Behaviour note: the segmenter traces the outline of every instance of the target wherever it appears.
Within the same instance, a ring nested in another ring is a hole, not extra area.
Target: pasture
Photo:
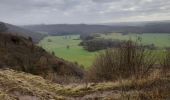
[[[73,35],[69,36],[49,36],[45,38],[41,41],[40,40],[39,46],[41,46],[49,52],[54,52],[56,56],[72,62],[76,62],[81,65],[83,65],[86,69],[90,67],[95,58],[95,54],[96,56],[97,52],[89,52],[83,49],[83,47],[79,46],[79,43],[82,41],[79,39],[79,35]],[[123,35],[119,33],[113,33],[106,35],[102,34],[100,38],[113,39],[123,40],[127,40],[130,39],[135,40],[139,37],[143,38],[142,39],[141,43],[144,44],[153,44],[157,47],[161,48],[166,47],[170,47],[170,34],[154,34],[150,33],[144,34],[133,34]]]
[[[113,39],[124,40],[128,40],[130,39],[135,40],[139,37],[140,37],[142,38],[141,43],[144,44],[153,44],[157,47],[161,48],[166,47],[170,47],[170,34],[161,33],[161,34],[146,33],[142,34],[133,34],[123,35],[120,33],[113,33],[111,34],[107,34],[109,35],[102,34],[101,37],[108,39]]]
[[[91,53],[85,50],[80,46],[79,47],[79,43],[82,41],[79,39],[79,35],[74,35],[70,36],[67,36],[67,39],[66,36],[51,36],[47,37],[40,42],[39,45],[41,46],[49,52],[54,52],[56,56],[64,59],[70,61],[80,63],[78,64],[83,65],[87,68],[90,67],[90,66],[92,63],[95,57],[95,54],[97,53]],[[68,45],[69,47],[69,48],[67,47]],[[48,41],[50,40],[51,42]]]

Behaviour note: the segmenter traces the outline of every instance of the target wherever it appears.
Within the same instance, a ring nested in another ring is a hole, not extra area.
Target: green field
[[[80,39],[79,41],[79,35],[73,35],[69,38],[65,39],[65,36],[51,36],[47,37],[38,44],[43,47],[45,49],[50,52],[54,51],[56,56],[64,59],[69,60],[67,61],[77,62],[81,65],[83,65],[87,67],[89,67],[92,63],[95,57],[95,54],[97,53],[91,53],[85,50],[80,46],[78,46],[81,41]],[[68,50],[67,45],[71,46],[70,47]],[[52,42],[48,42],[49,38]]]
[[[126,40],[133,39],[131,40],[135,40],[138,38],[136,37],[141,37],[142,39],[142,44],[153,44],[158,47],[170,47],[170,34],[161,34],[163,33],[159,34],[146,33],[144,34],[133,34],[123,35],[119,33],[111,33],[113,34],[106,35],[102,35],[102,37],[109,39],[113,39]]]
[[[79,35],[73,35],[71,36],[49,36],[42,40],[39,44],[41,46],[45,49],[50,52],[54,51],[56,56],[64,59],[70,61],[74,62],[78,62],[80,65],[84,65],[87,68],[89,68],[94,60],[97,53],[98,52],[94,52],[92,53],[85,50],[80,46],[79,47],[79,43],[82,41],[79,39]],[[142,34],[140,35],[135,34],[123,35],[119,33],[112,33],[114,34],[105,35],[101,35],[102,38],[112,39],[127,40],[129,39],[136,40],[137,37],[140,36],[142,39],[142,43],[145,44],[153,44],[158,47],[162,48],[163,47],[170,47],[170,34]],[[69,48],[66,47],[69,46]],[[48,41],[51,40],[50,42]]]

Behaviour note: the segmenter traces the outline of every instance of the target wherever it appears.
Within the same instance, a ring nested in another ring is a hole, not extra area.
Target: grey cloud
[[[115,2],[122,1],[120,0],[92,0],[93,2],[100,3],[106,3]]]
[[[170,1],[168,0],[0,0],[0,21],[5,21],[14,24],[30,24],[51,23],[83,23],[81,22],[88,23],[98,23],[103,22],[108,20],[123,21],[122,19],[134,18],[138,16],[144,16],[143,18],[147,20],[151,16],[156,15],[162,17],[163,14],[165,17],[170,19],[169,13],[170,11]],[[159,18],[156,19],[159,20]]]

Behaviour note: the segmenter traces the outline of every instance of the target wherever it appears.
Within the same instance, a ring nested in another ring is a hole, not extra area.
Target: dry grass
[[[76,84],[62,85],[53,83],[43,79],[42,77],[36,76],[29,74],[7,69],[9,70],[0,70],[0,99],[3,98],[2,100],[15,100],[23,98],[33,98],[39,100],[47,100],[51,99],[58,100],[73,100],[76,98],[80,99],[87,96],[87,95],[91,95],[94,100],[93,95],[95,94],[99,97],[101,92],[104,96],[103,98],[107,98],[109,96],[105,95],[108,92],[112,94],[113,95],[117,94],[115,93],[110,92],[113,91],[119,91],[116,93],[121,97],[117,97],[121,100],[120,98],[127,97],[127,96],[131,98],[142,96],[150,98],[153,97],[153,98],[157,97],[162,98],[168,98],[170,93],[169,93],[168,89],[170,89],[169,82],[170,84],[170,79],[168,78],[161,78],[156,72],[154,75],[144,79],[140,79],[136,80],[137,79],[131,79],[121,80],[113,82],[94,83],[90,83],[86,86],[85,84]],[[158,92],[154,92],[156,88]],[[160,96],[157,94],[161,93]],[[31,100],[33,99],[29,99],[27,100]]]
[[[16,100],[16,98],[15,97],[11,97],[7,94],[1,91],[0,92],[0,100]]]
[[[13,97],[19,97],[24,95],[25,96],[35,97],[41,99],[41,100],[48,99],[53,99],[60,98],[60,96],[58,96],[52,92],[59,90],[62,86],[61,86],[57,84],[53,84],[45,80],[41,77],[30,75],[32,74],[27,74],[22,72],[18,72],[11,70],[1,70],[0,73],[0,89],[6,94]]]

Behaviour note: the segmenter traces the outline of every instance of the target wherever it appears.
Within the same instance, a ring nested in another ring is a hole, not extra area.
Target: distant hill
[[[121,25],[128,26],[145,26],[147,24],[154,23],[152,24],[165,23],[170,23],[170,20],[164,20],[162,21],[144,21],[130,22],[122,22],[108,23],[99,23],[102,25],[107,25],[111,26],[109,25],[113,26],[117,25],[118,26],[123,26]]]
[[[37,32],[31,31],[27,29],[22,28],[17,26],[6,23],[0,22],[0,29],[4,29],[2,30],[0,30],[1,31],[15,35],[24,36],[25,38],[32,37],[33,41],[36,42],[38,42],[39,41],[47,35],[43,34]]]
[[[50,35],[57,35],[72,34],[82,34],[97,33],[101,33],[116,32],[120,32],[128,30],[135,30],[136,28],[137,27],[125,26],[118,26],[102,25],[96,25],[80,24],[55,24],[53,25],[38,25],[24,26],[25,29],[28,29],[33,31],[37,31],[46,32]]]
[[[152,22],[148,23],[143,26],[142,27],[142,32],[149,33],[170,33],[170,21],[163,21],[161,22]]]
[[[170,21],[158,21],[154,22],[154,21],[152,22],[136,22],[118,23],[108,23],[95,25],[83,24],[60,24],[42,25],[33,25],[23,26],[23,28],[28,29],[33,31],[42,32],[48,33],[48,34],[52,35],[56,35],[73,34],[82,34],[99,33],[117,32],[126,33],[170,33]]]

